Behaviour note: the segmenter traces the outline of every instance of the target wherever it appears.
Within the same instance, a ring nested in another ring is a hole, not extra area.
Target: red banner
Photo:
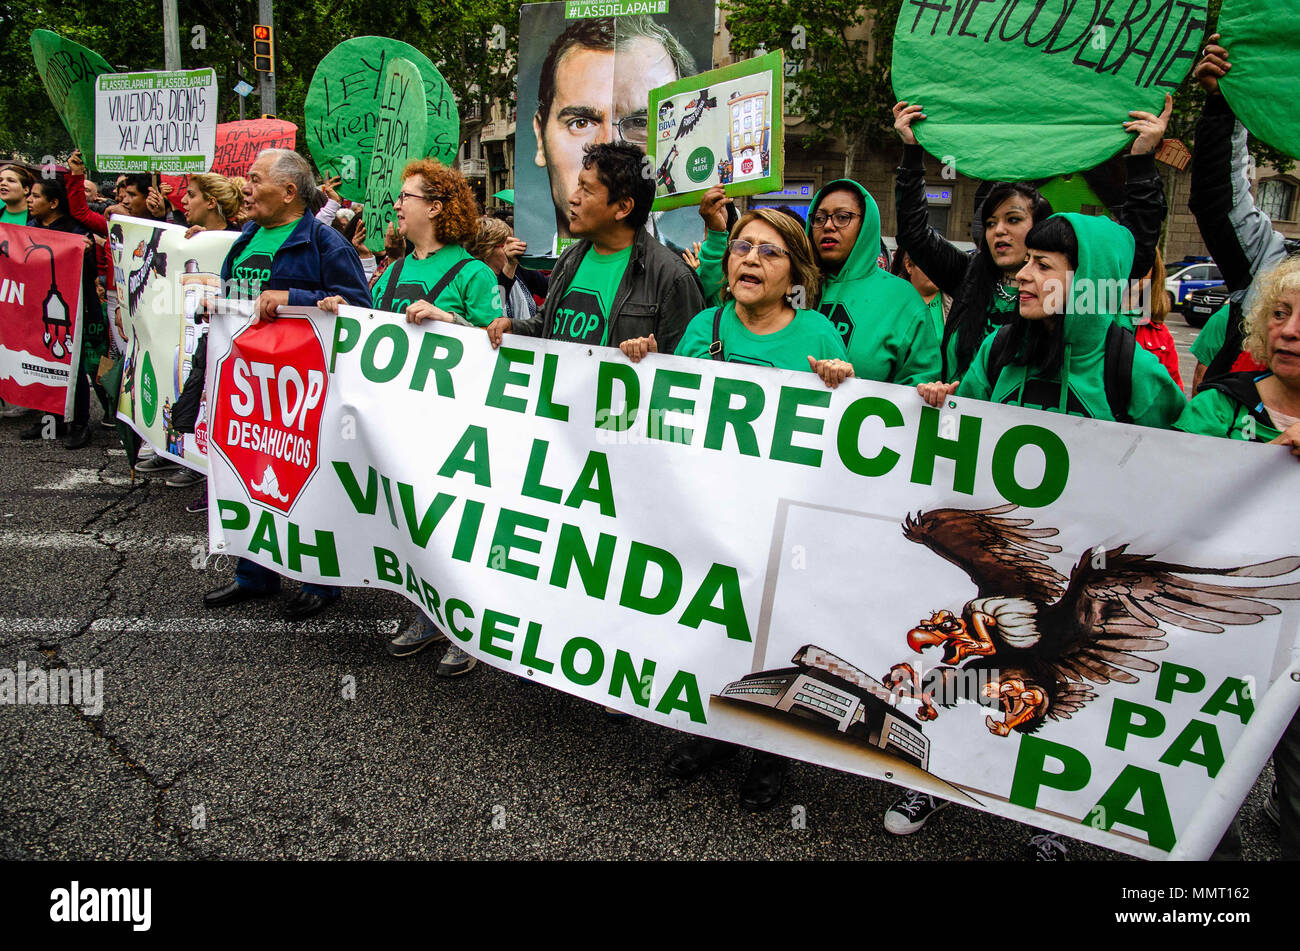
[[[212,171],[221,175],[246,177],[249,169],[259,152],[268,148],[281,148],[294,149],[297,129],[295,124],[286,120],[270,119],[257,119],[218,124],[216,132],[216,149]]]
[[[70,414],[73,390],[69,385],[79,368],[82,306],[82,267],[85,242],[79,235],[18,225],[0,224],[0,398],[13,404],[65,417]]]

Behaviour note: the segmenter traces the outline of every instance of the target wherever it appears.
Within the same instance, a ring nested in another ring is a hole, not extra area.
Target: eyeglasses
[[[649,121],[647,113],[642,112],[626,116],[617,122],[616,126],[621,140],[631,145],[645,146],[648,142]]]
[[[839,228],[846,228],[852,223],[853,219],[863,217],[862,214],[841,210],[831,214],[821,211],[819,211],[812,216],[813,225],[817,227],[824,227],[829,219],[834,221],[835,225]]]
[[[756,247],[760,258],[774,260],[782,256],[790,257],[790,252],[774,244],[766,243],[756,245],[747,240],[740,239],[730,242],[728,248],[728,253],[745,258]]]
[[[402,191],[396,198],[395,203],[400,204],[406,199],[412,199],[430,202],[437,201],[442,201],[446,198],[440,195],[426,196]]]

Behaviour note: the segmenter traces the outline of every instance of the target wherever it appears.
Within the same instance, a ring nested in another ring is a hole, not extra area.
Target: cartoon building
[[[730,124],[725,159],[735,180],[742,180],[759,177],[768,174],[770,163],[770,147],[771,125],[767,107],[769,93],[765,91],[733,96],[728,103]]]
[[[928,767],[929,740],[922,734],[921,724],[898,710],[894,704],[895,696],[878,681],[832,653],[814,645],[805,645],[791,659],[796,666],[753,673],[725,686],[717,696],[734,701],[754,704],[821,724],[858,741],[900,757],[924,770]]]

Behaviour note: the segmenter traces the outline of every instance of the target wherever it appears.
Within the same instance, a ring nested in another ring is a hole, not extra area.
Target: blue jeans
[[[271,593],[279,590],[281,577],[271,570],[244,558],[238,558],[236,572],[236,582],[241,587],[250,588],[262,593]],[[302,592],[328,598],[335,598],[341,595],[341,587],[309,583],[302,583]]]

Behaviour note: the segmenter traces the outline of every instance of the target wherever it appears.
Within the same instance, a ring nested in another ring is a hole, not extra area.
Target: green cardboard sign
[[[656,173],[656,195],[653,206],[656,211],[700,203],[707,189],[720,182],[729,196],[763,193],[781,188],[783,177],[784,139],[782,119],[783,87],[783,52],[777,51],[650,89],[648,111],[650,127],[646,153]]]
[[[1224,0],[1218,23],[1221,45],[1227,49],[1232,68],[1220,81],[1221,91],[1236,115],[1252,134],[1291,157],[1300,157],[1300,117],[1296,105],[1300,92],[1300,46],[1297,41],[1297,32],[1300,28],[1300,0],[1271,0],[1267,4],[1255,0]]]
[[[100,54],[47,30],[34,30],[30,42],[38,72],[56,111],[76,146],[81,149],[88,170],[95,170],[95,93],[97,76],[116,71]]]
[[[1131,109],[1160,114],[1165,94],[1175,92],[1191,68],[1202,43],[1207,20],[1206,0],[1161,0],[1116,4],[1053,0],[1031,3],[1018,0],[980,0],[964,3],[904,0],[896,25],[891,77],[896,98],[921,105],[928,117],[913,127],[918,140],[931,155],[976,178],[1010,180],[1044,178],[1094,167],[1129,145],[1135,137],[1122,129]]]
[[[313,76],[305,104],[305,136],[311,156],[323,174],[342,176],[343,182],[338,191],[345,200],[364,201],[369,158],[372,154],[380,107],[390,62],[398,58],[410,61],[420,72],[426,104],[427,126],[421,156],[429,156],[451,166],[459,145],[459,112],[449,86],[427,56],[407,43],[384,37],[367,36],[347,40],[335,47],[320,63]]]
[[[374,252],[382,251],[387,227],[395,218],[394,202],[402,188],[404,168],[409,161],[422,156],[427,127],[426,106],[419,69],[407,59],[395,58],[386,63],[384,85],[374,136],[374,144],[367,168],[364,205],[365,245]]]

